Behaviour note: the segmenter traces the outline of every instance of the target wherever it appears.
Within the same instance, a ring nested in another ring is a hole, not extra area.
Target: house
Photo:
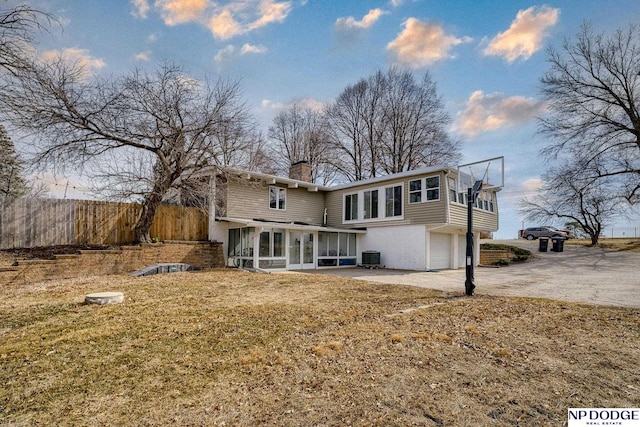
[[[379,252],[380,264],[388,268],[416,270],[455,269],[465,267],[467,221],[466,190],[472,183],[473,177],[457,168],[443,166],[425,168],[334,186],[324,186],[312,183],[309,165],[303,161],[292,166],[289,178],[230,168],[204,170],[210,177],[212,197],[209,239],[223,242],[227,265],[247,268],[300,270],[356,266],[362,264],[362,253]],[[475,202],[473,223],[475,260],[479,259],[479,232],[492,232],[498,230],[498,212],[497,193],[502,186],[485,185]]]

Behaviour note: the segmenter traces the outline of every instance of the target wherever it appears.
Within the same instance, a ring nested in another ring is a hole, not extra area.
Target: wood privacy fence
[[[79,200],[43,199],[21,198],[6,206],[0,206],[0,249],[23,248],[58,245],[101,244],[126,244],[134,241],[134,228],[141,211],[141,204],[121,203]],[[208,216],[199,209],[171,206],[161,206],[157,212],[151,230],[151,236],[163,240],[179,240],[188,241],[207,240],[208,228]]]

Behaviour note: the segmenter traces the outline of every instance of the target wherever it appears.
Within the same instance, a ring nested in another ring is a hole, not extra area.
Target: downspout
[[[327,220],[328,210],[325,206],[323,214],[323,226],[327,226]]]

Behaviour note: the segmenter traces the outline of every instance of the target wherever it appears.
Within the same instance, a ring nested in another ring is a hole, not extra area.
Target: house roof
[[[257,179],[265,181],[272,184],[282,184],[286,185],[290,188],[306,188],[310,191],[332,191],[373,184],[390,180],[399,179],[443,171],[447,173],[456,173],[456,169],[442,165],[422,168],[368,179],[331,186],[325,186],[313,183],[257,172],[228,167],[219,168],[215,167],[211,167],[203,169],[200,174],[207,174],[208,172],[217,173],[220,171],[249,179]]]
[[[251,227],[276,228],[293,230],[312,231],[339,232],[360,233],[364,233],[367,231],[363,229],[329,227],[306,224],[302,224],[294,222],[284,222],[266,221],[253,219],[224,217],[216,217],[216,221],[222,221],[241,224]]]

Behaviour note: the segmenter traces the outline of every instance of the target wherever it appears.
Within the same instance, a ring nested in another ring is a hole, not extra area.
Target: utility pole
[[[481,179],[474,182],[473,188],[468,188],[467,197],[467,221],[466,246],[466,272],[465,291],[467,296],[472,296],[475,288],[474,277],[474,259],[473,210],[473,206],[483,183]]]

